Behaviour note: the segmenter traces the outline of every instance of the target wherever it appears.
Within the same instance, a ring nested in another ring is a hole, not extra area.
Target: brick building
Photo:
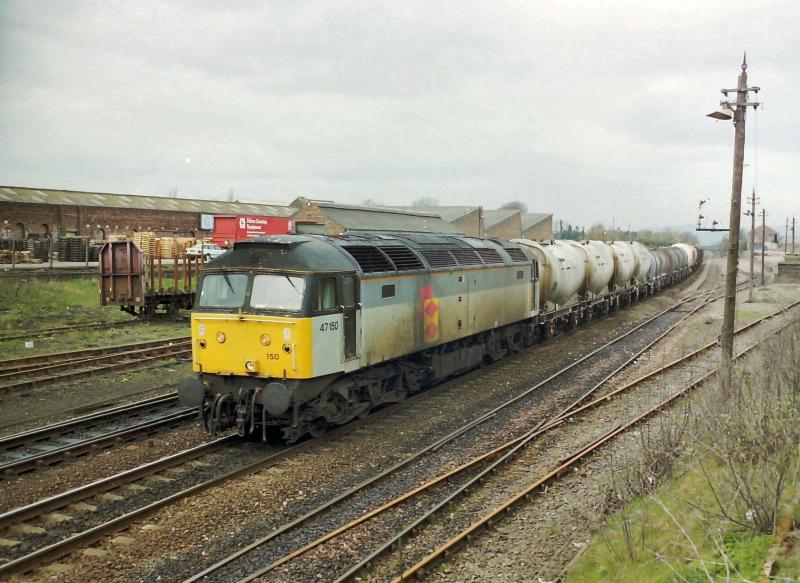
[[[96,239],[104,239],[113,234],[131,234],[137,231],[151,231],[193,237],[210,236],[210,230],[201,229],[201,215],[244,214],[289,217],[297,210],[290,207],[256,203],[242,203],[180,198],[146,196],[0,186],[0,235],[17,239],[44,237],[54,234],[86,236]]]

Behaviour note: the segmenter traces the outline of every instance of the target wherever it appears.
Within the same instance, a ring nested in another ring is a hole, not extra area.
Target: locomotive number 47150
[[[325,322],[321,323],[319,328],[320,332],[333,331],[337,330],[339,326],[339,322],[335,321],[330,322]]]

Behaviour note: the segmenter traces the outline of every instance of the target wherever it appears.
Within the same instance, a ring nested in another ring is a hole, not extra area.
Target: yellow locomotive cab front
[[[301,315],[306,281],[301,275],[224,271],[220,273],[208,272],[204,277],[198,304],[192,314],[193,368],[195,372],[224,376],[249,377],[281,379],[306,379],[312,376],[312,348],[311,319]]]
[[[192,317],[193,371],[227,376],[247,376],[265,378],[307,379],[312,377],[311,330],[311,319],[264,316],[252,314],[230,314],[194,313]]]

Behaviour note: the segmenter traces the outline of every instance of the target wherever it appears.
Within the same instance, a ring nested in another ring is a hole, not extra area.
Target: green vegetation
[[[698,466],[665,484],[653,495],[637,499],[612,518],[569,574],[568,583],[587,583],[615,581],[666,582],[673,580],[695,582],[708,581],[706,571],[715,579],[725,580],[727,571],[731,572],[733,580],[754,579],[761,567],[772,538],[770,534],[756,534],[744,529],[728,529],[724,520],[715,520],[704,508],[712,509],[714,505],[714,495],[702,470]]]
[[[80,279],[49,281],[31,278],[16,280],[0,280],[0,330],[5,332],[23,327],[37,328],[93,322],[109,322],[129,319],[131,317],[115,308],[104,308],[100,306],[98,282],[94,280]]]
[[[575,239],[582,238],[594,240],[631,240],[638,241],[649,247],[669,246],[676,243],[698,244],[698,240],[694,232],[679,232],[671,229],[634,231],[630,232],[626,229],[606,227],[603,223],[593,224],[584,234],[577,228],[573,229],[571,225],[567,224],[564,233],[566,239]]]
[[[25,281],[0,279],[0,335],[37,329],[98,322],[112,323],[132,320],[131,316],[114,307],[100,307],[98,284],[96,280],[78,279],[47,281],[32,279]],[[107,346],[163,338],[189,336],[189,324],[184,321],[155,321],[150,323],[138,322],[122,327],[97,328],[58,333],[48,337],[34,338],[34,349],[27,349],[22,339],[0,342],[0,349],[4,359],[97,346]]]
[[[797,324],[767,341],[738,366],[733,379],[727,387],[716,381],[708,383],[690,399],[643,426],[637,434],[638,443],[624,447],[612,462],[612,487],[608,497],[622,506],[599,530],[591,544],[571,568],[566,581],[583,583],[605,581],[667,582],[736,581],[757,579],[781,517],[800,518],[797,502],[800,491],[800,334]],[[800,553],[790,552],[779,564],[781,576],[796,581]],[[783,290],[771,291],[780,296]]]

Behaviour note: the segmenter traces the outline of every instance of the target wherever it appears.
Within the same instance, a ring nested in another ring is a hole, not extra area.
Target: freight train
[[[192,317],[193,369],[197,376],[185,380],[178,389],[182,403],[199,409],[205,428],[212,433],[236,427],[241,435],[264,441],[294,441],[308,434],[314,436],[451,377],[518,351],[554,334],[557,329],[569,329],[643,298],[686,278],[702,261],[702,253],[693,246],[680,244],[651,251],[638,242],[567,241],[535,242],[527,240],[476,239],[468,236],[387,231],[352,233],[336,236],[312,235],[278,235],[243,241],[205,267]]]

